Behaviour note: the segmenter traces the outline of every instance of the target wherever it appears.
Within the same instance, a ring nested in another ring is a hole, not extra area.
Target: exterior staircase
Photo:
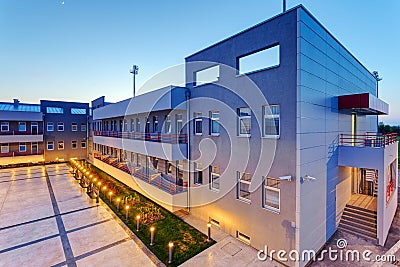
[[[339,229],[344,232],[352,234],[374,242],[378,243],[377,234],[377,215],[376,211],[374,211],[351,205],[347,204],[342,215],[338,228]]]

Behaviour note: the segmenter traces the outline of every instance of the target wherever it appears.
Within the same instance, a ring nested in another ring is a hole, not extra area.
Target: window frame
[[[47,122],[47,129],[46,127],[47,131],[48,132],[53,132],[54,130],[54,122]],[[51,126],[51,130],[50,131],[49,126]]]
[[[159,125],[158,116],[153,116],[153,132],[156,133],[159,131]]]
[[[279,178],[274,178],[265,176],[264,178],[263,176],[263,180],[262,203],[262,207],[265,209],[276,213],[280,213],[281,209],[281,182]],[[278,208],[271,206],[266,203],[267,190],[273,191],[278,193]],[[268,186],[267,179],[276,180],[279,186],[279,188],[270,186]]]
[[[82,123],[81,122],[80,127],[81,132],[86,132],[87,130],[87,124],[86,123]]]
[[[64,150],[65,149],[65,145],[63,140],[59,140],[61,141],[57,141],[57,150]],[[61,144],[61,149],[60,147]]]
[[[65,130],[64,126],[64,122],[58,122],[57,125],[57,131],[59,132],[63,132]],[[62,130],[60,130],[60,126],[62,126]]]
[[[72,140],[71,143],[71,149],[77,149],[78,148],[77,145],[77,140]],[[75,148],[74,146],[75,144]]]
[[[252,112],[250,108],[248,107],[239,107],[241,108],[237,108],[237,114],[238,118],[237,119],[237,135],[241,137],[251,137],[251,126]],[[249,129],[248,133],[241,133],[241,124],[243,120],[244,120],[247,119],[249,120]],[[242,116],[241,115],[241,110],[243,109],[247,109],[250,111],[250,115]]]
[[[140,132],[141,127],[140,118],[136,118],[135,123],[135,132]]]
[[[210,126],[210,135],[213,136],[219,136],[220,134],[220,111],[214,110],[209,112]],[[218,132],[214,132],[213,122],[214,122],[218,123],[219,127],[218,128]],[[214,114],[218,114],[218,116],[217,118],[213,117]]]
[[[27,151],[27,147],[26,142],[19,142],[19,152],[26,152]],[[21,147],[24,147],[24,149],[21,149]]]
[[[72,122],[71,125],[71,131],[75,132],[78,131],[78,123],[74,122]]]
[[[281,111],[280,104],[271,104],[269,105],[264,105],[262,108],[262,137],[265,138],[273,138],[278,139],[280,138],[281,130]],[[278,119],[278,134],[272,135],[274,134],[266,134],[265,128],[266,126],[266,119],[274,120],[274,125],[275,123],[275,119]],[[272,106],[279,107],[279,113],[277,114],[269,114],[265,111],[269,108],[270,110]]]
[[[194,134],[198,136],[201,136],[203,133],[203,124],[202,113],[200,112],[194,112],[193,116],[194,118]],[[200,131],[198,131],[197,123],[200,123]]]
[[[3,154],[11,152],[9,150],[9,143],[3,143],[1,144],[0,153]],[[5,150],[3,150],[3,148],[8,148]]]
[[[82,140],[81,143],[81,147],[82,149],[86,149],[87,148],[87,144],[86,140]]]
[[[251,184],[252,176],[250,173],[247,173],[238,171],[236,172],[237,178],[237,199],[247,203],[251,203],[251,193],[249,189]],[[247,190],[248,197],[246,197],[242,196],[242,189],[241,185],[244,184],[248,186],[248,192]],[[249,181],[242,179],[244,177],[248,175],[250,177],[250,181]]]
[[[54,143],[56,142],[52,141],[47,141],[47,147],[46,145],[47,150],[51,151],[54,150]],[[49,145],[53,146],[52,147],[50,150]]]
[[[1,122],[0,124],[0,128],[1,132],[7,132],[11,131],[9,129],[9,122]],[[3,127],[6,127],[7,130],[4,129],[3,131]]]
[[[204,174],[202,168],[202,164],[200,163],[194,162],[194,171],[193,178],[194,184],[198,185],[202,185],[203,183]],[[199,173],[201,173],[201,181],[199,178]]]
[[[209,168],[209,183],[210,189],[216,191],[220,191],[221,184],[220,183],[220,167],[215,165],[210,165]],[[219,173],[214,172],[213,169],[214,168],[218,168]],[[219,186],[217,187],[213,186],[216,184]],[[218,183],[216,183],[214,182],[218,180]],[[215,178],[216,177],[218,178]]]
[[[27,130],[27,123],[25,122],[19,122],[18,125],[18,131],[21,132],[26,132]],[[25,127],[23,128],[25,129],[21,129],[21,126]]]
[[[172,124],[171,115],[166,115],[164,125],[164,133],[169,134],[173,133],[172,132]]]

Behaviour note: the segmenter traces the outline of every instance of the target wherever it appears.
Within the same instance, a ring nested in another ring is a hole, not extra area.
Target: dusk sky
[[[229,36],[280,13],[282,9],[282,0],[237,1],[233,0],[173,1],[144,1],[66,0],[62,1],[50,0],[0,0],[0,101],[10,101],[14,98],[18,98],[23,102],[37,103],[40,99],[62,100],[86,102],[103,95],[111,102],[122,100],[132,96],[132,77],[129,71],[133,63],[140,66],[136,87],[141,87],[153,76],[169,67],[183,63],[185,57]],[[352,53],[371,71],[378,70],[383,79],[379,84],[379,97],[390,104],[390,116],[380,116],[381,121],[393,124],[400,124],[399,86],[400,82],[398,63],[400,59],[400,21],[399,17],[400,1],[396,0],[375,1],[369,0],[302,0],[287,0],[287,9],[302,4]],[[177,84],[182,81],[164,81]],[[147,90],[152,86],[147,85]]]

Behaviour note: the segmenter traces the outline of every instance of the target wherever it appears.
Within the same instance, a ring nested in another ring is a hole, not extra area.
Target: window
[[[81,123],[81,130],[82,132],[86,132],[87,131],[87,127],[86,123]]]
[[[64,150],[64,141],[58,141],[58,150]]]
[[[150,120],[147,116],[146,121],[145,128],[145,132],[148,133],[150,132]]]
[[[47,130],[48,132],[53,131],[54,131],[54,123],[52,122],[48,122],[47,125]]]
[[[245,201],[250,202],[250,193],[251,175],[248,173],[237,172],[237,178],[238,182],[237,187],[237,198]]]
[[[219,166],[211,166],[209,167],[210,183],[210,188],[215,190],[219,190],[220,188],[220,170]]]
[[[31,133],[34,134],[38,134],[38,128],[39,130],[38,122],[31,122]]]
[[[168,114],[165,118],[164,129],[165,133],[169,133],[173,132],[171,130],[171,116],[169,115]]]
[[[72,131],[77,131],[78,128],[77,123],[72,123],[71,128]]]
[[[249,55],[242,56],[237,59],[237,68],[239,72],[238,74],[242,74],[254,72],[259,70],[263,70],[269,68],[279,66],[280,62],[280,45],[276,45],[265,49],[264,50],[258,51]]]
[[[194,183],[197,184],[202,184],[203,182],[203,174],[202,167],[201,163],[196,163],[195,161],[194,166]]]
[[[19,143],[19,152],[26,152],[26,143]]]
[[[62,114],[64,113],[64,109],[60,107],[46,107],[46,113],[53,114]]]
[[[202,113],[198,112],[195,112],[194,115],[194,134],[197,135],[202,135]]]
[[[195,72],[194,79],[195,79],[194,86],[198,86],[203,84],[212,83],[218,81],[219,77],[219,65],[217,65]]]
[[[268,137],[279,138],[280,134],[280,106],[278,105],[266,105],[268,106],[263,106],[263,137]]]
[[[9,122],[1,122],[1,132],[8,132],[9,130]]]
[[[182,114],[177,114],[175,115],[176,123],[176,133],[179,134],[180,134],[183,127],[183,118]]]
[[[136,118],[136,132],[140,132],[140,119],[138,118]]]
[[[60,131],[64,131],[64,123],[63,122],[59,122],[57,125],[57,130]]]
[[[86,141],[81,141],[81,148],[86,148]]]
[[[263,200],[263,207],[270,210],[279,212],[280,210],[280,180],[278,179],[266,177],[264,181],[264,188],[263,195],[264,193]]]
[[[6,144],[1,144],[1,153],[9,153],[9,144],[8,143]]]
[[[47,144],[47,150],[54,150],[54,141],[48,141]]]
[[[126,119],[123,120],[124,125],[123,126],[123,130],[122,131],[126,132],[128,129],[128,124]]]
[[[153,132],[158,132],[158,116],[153,116]]]
[[[219,121],[220,115],[219,111],[211,111],[210,114],[210,134],[216,136],[220,134],[220,128]]]
[[[18,132],[19,131],[25,132],[26,130],[26,122],[19,122]]]
[[[86,115],[87,113],[86,109],[82,108],[71,108],[71,114],[74,115]]]
[[[76,142],[75,140],[71,142],[71,148],[73,149],[77,149],[77,140]]]
[[[135,124],[134,126],[135,122],[134,119],[132,119],[130,120],[131,126],[131,131],[133,132],[135,131],[134,127],[135,129]]]
[[[250,136],[251,130],[251,109],[249,108],[240,108],[237,110],[238,116],[238,135],[241,136]]]
[[[236,235],[237,239],[245,243],[245,244],[250,245],[250,238],[249,236],[242,233],[238,231],[236,231]]]

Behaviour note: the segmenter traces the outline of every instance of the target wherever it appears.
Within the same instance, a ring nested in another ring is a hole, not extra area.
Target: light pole
[[[379,75],[378,71],[373,71],[372,74],[374,78],[375,78],[377,82],[376,88],[377,94],[377,98],[378,96],[378,89],[379,89],[378,85],[379,83],[383,78],[379,76]]]
[[[130,72],[133,76],[133,97],[135,97],[135,77],[138,73],[139,67],[137,65],[133,65],[131,70],[130,71]]]
[[[207,224],[208,231],[208,235],[207,242],[210,242],[211,240],[211,224],[209,221]]]

